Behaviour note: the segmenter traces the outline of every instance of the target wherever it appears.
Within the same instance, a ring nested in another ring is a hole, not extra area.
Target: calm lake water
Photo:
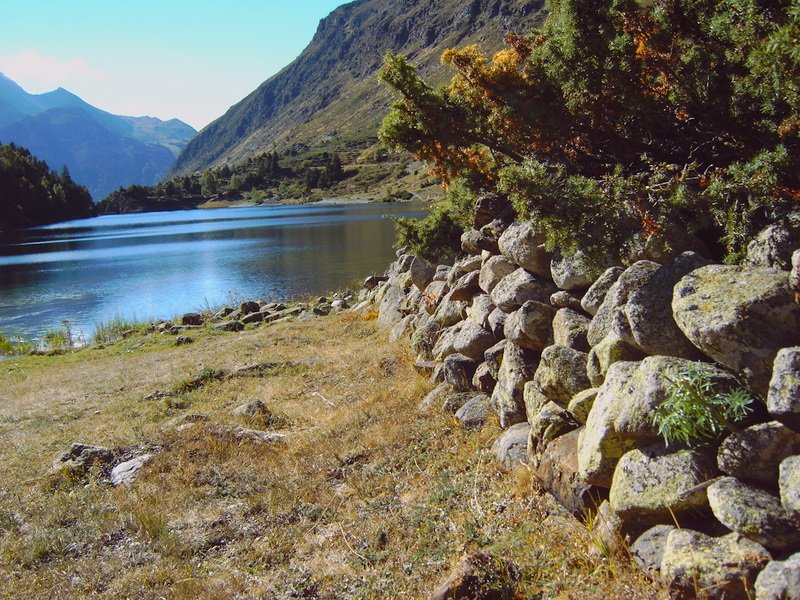
[[[15,239],[0,240],[0,333],[34,339],[48,330],[59,328],[63,320],[69,320],[73,332],[89,338],[97,323],[120,317],[133,319],[168,318],[190,311],[250,299],[287,299],[305,294],[321,294],[341,288],[373,272],[383,272],[393,258],[394,226],[389,216],[422,216],[425,206],[417,204],[354,204],[250,207],[105,216],[29,229],[15,234]]]

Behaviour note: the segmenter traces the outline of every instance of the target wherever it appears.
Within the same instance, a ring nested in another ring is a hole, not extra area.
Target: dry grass
[[[333,317],[305,323],[287,323],[234,334],[198,333],[194,344],[176,348],[168,336],[136,336],[101,350],[88,349],[58,357],[26,357],[0,362],[0,461],[0,588],[8,597],[211,598],[423,598],[463,551],[481,549],[507,557],[520,567],[518,598],[656,597],[657,589],[621,561],[591,557],[587,530],[561,514],[528,475],[503,473],[492,461],[487,449],[500,430],[494,423],[479,433],[466,433],[448,415],[420,416],[415,408],[429,386],[414,371],[403,345],[390,346],[372,321]],[[76,441],[113,447],[158,446],[160,450],[131,487],[112,488],[101,480],[48,475],[54,456]],[[287,445],[256,445],[231,435],[231,426],[247,425],[229,414],[235,406],[252,399],[263,399],[277,419],[271,422],[289,436]],[[160,428],[171,417],[201,412],[211,419],[182,430]],[[201,385],[185,385],[210,372],[227,374],[223,377],[204,377]],[[142,398],[161,390],[173,395],[147,401]],[[238,368],[263,366],[231,376]]]

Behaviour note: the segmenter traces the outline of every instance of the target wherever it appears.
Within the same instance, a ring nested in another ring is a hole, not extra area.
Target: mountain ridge
[[[419,0],[357,0],[339,7],[321,21],[312,40],[298,58],[271,77],[198,134],[182,151],[171,171],[173,175],[187,174],[227,163],[235,163],[273,148],[284,149],[298,143],[307,144],[333,138],[372,136],[391,99],[389,92],[378,84],[375,77],[386,51],[391,50],[409,56],[426,77],[443,80],[447,69],[439,64],[439,56],[445,48],[479,42],[489,50],[499,48],[505,32],[531,29],[543,16],[543,0],[473,0],[467,4],[448,0],[423,1]]]

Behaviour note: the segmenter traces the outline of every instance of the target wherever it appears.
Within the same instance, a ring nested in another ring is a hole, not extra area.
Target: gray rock
[[[536,418],[538,414],[550,401],[541,391],[538,386],[534,381],[529,381],[524,384],[523,393],[527,419],[529,423],[533,422]]]
[[[433,280],[425,289],[423,295],[423,305],[427,313],[432,315],[449,290],[448,284],[444,281],[438,280]]]
[[[752,426],[732,434],[723,441],[718,450],[717,460],[720,471],[742,480],[766,487],[774,487],[778,478],[779,465],[785,458],[800,453],[800,435],[779,422],[773,421]]]
[[[477,362],[469,357],[459,354],[451,354],[445,358],[444,365],[445,381],[451,385],[456,392],[465,392],[471,390],[471,381],[477,367]]]
[[[169,420],[162,425],[160,429],[164,431],[171,429],[177,429],[188,424],[194,424],[202,422],[207,422],[211,419],[205,414],[193,413],[195,414],[190,414],[180,415]]]
[[[646,354],[674,356],[690,359],[700,359],[700,354],[675,323],[671,309],[674,285],[686,274],[710,263],[706,259],[692,252],[685,252],[670,262],[658,268],[649,280],[640,287],[632,291],[624,308],[624,314],[627,319],[626,327],[631,333],[633,345]]]
[[[480,270],[483,263],[481,256],[468,256],[456,262],[451,269],[447,277],[447,284],[452,287],[455,283],[465,275],[471,272]]]
[[[528,454],[531,465],[536,465],[540,456],[551,442],[565,434],[578,428],[579,424],[570,413],[553,402],[549,402],[542,408],[530,422],[530,429],[528,443]]]
[[[779,484],[781,503],[786,510],[800,515],[800,455],[789,457],[782,461],[779,468]]]
[[[605,380],[600,389],[587,419],[586,429],[580,441],[578,459],[580,473],[586,482],[603,487],[610,487],[614,469],[618,460],[629,450],[650,445],[660,440],[653,422],[653,412],[667,397],[670,384],[665,378],[690,362],[674,357],[647,357],[641,362],[617,362],[610,367]],[[713,369],[713,379],[722,383],[734,381],[732,377],[720,369]]]
[[[631,546],[630,552],[634,562],[641,570],[653,574],[660,570],[668,537],[671,532],[676,529],[673,525],[665,525],[661,524],[653,527],[641,534]]]
[[[491,299],[487,294],[479,294],[472,299],[472,303],[467,310],[467,316],[485,329],[490,330],[489,317],[492,312],[496,307],[492,304]]]
[[[484,394],[479,394],[474,396],[458,409],[455,414],[455,418],[467,429],[480,429],[487,421],[491,413],[491,407],[490,398]]]
[[[78,477],[82,477],[88,473],[91,469],[96,469],[102,474],[107,474],[116,458],[116,453],[112,450],[106,447],[90,445],[81,443],[72,443],[69,451],[63,453],[53,462],[53,467],[58,470],[63,469],[68,471]]]
[[[485,351],[498,342],[495,336],[471,319],[465,320],[459,332],[454,341],[453,346],[456,352],[464,355],[476,361],[482,361],[484,356]]]
[[[572,397],[579,392],[592,387],[586,373],[587,354],[565,346],[557,346],[553,345],[546,348],[542,353],[541,358],[533,379],[535,385],[548,399],[563,407],[567,406]]]
[[[402,319],[403,315],[400,308],[406,294],[403,288],[395,286],[388,286],[379,307],[378,323],[381,327],[390,328]]]
[[[447,394],[445,397],[441,407],[442,411],[446,413],[455,414],[471,400],[476,396],[476,391],[468,391],[466,392],[456,392]]]
[[[779,551],[795,550],[800,549],[800,515],[791,513],[783,508],[779,499],[760,489],[747,485],[732,477],[725,477],[711,484],[707,491],[709,503],[715,517],[724,525],[731,530],[757,542],[768,549]]]
[[[440,362],[450,355],[456,353],[455,346],[455,341],[464,325],[464,322],[460,322],[455,325],[445,328],[440,329],[440,332],[432,350],[432,358]],[[438,326],[435,322],[434,324]]]
[[[519,266],[541,277],[549,278],[551,254],[545,248],[545,235],[536,231],[532,223],[528,221],[514,222],[501,236],[498,243],[501,254]]]
[[[552,324],[556,311],[551,306],[535,301],[526,301],[519,309],[509,314],[504,327],[504,334],[506,338],[527,349],[541,352],[545,348],[553,344],[553,328]]]
[[[418,406],[418,411],[424,414],[429,413],[434,406],[441,406],[445,399],[452,391],[452,387],[447,382],[441,382],[432,390],[428,393]]]
[[[393,326],[389,335],[389,342],[395,342],[409,335],[413,332],[415,323],[418,318],[417,314],[409,314],[404,317]]]
[[[519,346],[509,341],[505,347],[501,366],[498,373],[497,382],[492,395],[492,403],[500,419],[500,426],[505,428],[526,420],[524,400],[524,384],[532,378],[538,364],[538,356],[534,353]]]
[[[248,315],[252,313],[260,311],[260,306],[258,302],[252,301],[245,301],[240,304],[239,310],[241,315]]]
[[[697,597],[697,591],[702,589],[709,598],[724,600],[747,600],[752,597],[750,593],[757,574],[770,559],[770,554],[760,545],[735,533],[716,538],[688,529],[675,529],[669,533],[661,565],[661,574],[672,598],[689,599]]]
[[[595,315],[602,304],[607,294],[611,287],[625,270],[620,267],[616,266],[608,269],[593,283],[581,299],[581,305],[584,310],[591,315]]]
[[[383,282],[387,281],[388,277],[384,276],[371,275],[367,276],[362,284],[363,287],[368,290],[372,290],[379,286]]]
[[[624,522],[635,522],[639,525],[651,525],[660,522],[707,509],[708,505],[705,489],[698,489],[699,485],[714,477],[716,472],[713,460],[703,453],[687,449],[670,452],[659,445],[643,449],[635,449],[628,452],[620,459],[615,469],[609,496],[610,506]]]
[[[478,280],[480,275],[479,271],[473,271],[464,275],[455,282],[452,287],[450,293],[450,301],[472,301],[473,297],[481,292],[478,284]]]
[[[467,317],[466,311],[469,306],[469,302],[465,301],[452,300],[452,292],[449,292],[441,301],[431,317],[432,321],[437,323],[444,328],[455,324],[461,321]]]
[[[552,279],[560,289],[570,291],[586,290],[592,285],[604,269],[598,264],[593,264],[583,252],[579,251],[569,257],[556,253],[551,260],[550,267]]]
[[[800,599],[800,553],[796,553],[782,561],[771,561],[759,574],[755,584],[756,600],[793,600]]]
[[[181,317],[181,324],[183,325],[198,326],[203,324],[203,318],[201,314],[194,312],[186,313]]]
[[[527,463],[527,450],[530,426],[527,422],[523,422],[514,425],[505,430],[497,439],[492,446],[492,451],[497,462],[509,469],[523,468]]]
[[[271,416],[271,412],[265,403],[260,400],[253,400],[235,407],[231,412],[231,416],[240,417],[251,420],[256,420],[269,419]]]
[[[287,435],[278,433],[269,432],[258,430],[239,427],[232,430],[233,437],[239,440],[259,445],[266,444],[281,444],[286,442]]]
[[[788,271],[791,267],[791,260],[793,251],[800,246],[800,214],[794,213],[776,223],[772,223],[759,233],[747,246],[747,254],[743,264],[751,266],[770,267]]]
[[[781,348],[796,345],[800,328],[800,310],[789,288],[785,272],[768,268],[710,265],[699,269],[681,279],[674,289],[673,311],[676,322],[688,339],[706,355],[729,369],[742,374],[759,396],[766,398],[774,359]]]
[[[462,233],[460,240],[461,244],[460,245],[462,251],[470,255],[479,255],[483,250],[482,243],[482,237],[480,231],[473,229],[468,229]]]
[[[800,249],[793,251],[791,259],[791,269],[789,277],[789,287],[795,294],[796,302],[798,299],[798,292],[800,292]]]
[[[510,313],[522,306],[527,300],[535,300],[545,304],[556,290],[552,282],[536,276],[521,268],[503,278],[493,289],[491,293],[492,302],[499,308],[505,312]]]
[[[441,264],[436,266],[436,272],[434,275],[434,281],[438,281],[445,282],[449,276],[452,266]]]
[[[423,294],[415,286],[411,286],[401,304],[400,309],[401,313],[406,314],[406,315],[419,312],[424,300]],[[330,310],[329,311],[334,309],[333,304],[329,304]]]
[[[495,219],[479,229],[480,237],[478,240],[478,245],[484,252],[488,252],[494,255],[499,254],[499,240],[510,224],[502,219]]]
[[[507,322],[508,314],[496,307],[489,315],[488,320],[489,330],[498,337],[502,337],[504,335],[505,323]]]
[[[562,308],[556,312],[552,322],[553,340],[555,345],[566,346],[587,353],[590,349],[587,338],[588,328],[591,321],[586,316],[569,308]]]
[[[181,346],[190,344],[194,342],[194,341],[191,337],[185,336],[179,336],[181,335],[177,336],[175,342],[176,346]]]
[[[124,485],[130,485],[138,476],[139,471],[145,464],[151,460],[152,454],[144,454],[116,465],[110,472],[110,483],[115,486]]]
[[[490,363],[484,362],[479,364],[473,377],[472,382],[473,387],[482,392],[491,395],[496,384],[496,378],[492,373]]]
[[[433,357],[433,349],[438,339],[441,332],[441,327],[436,323],[430,321],[418,326],[411,336],[411,347],[416,356],[424,360],[431,360]]]
[[[582,314],[584,312],[580,302],[580,298],[566,291],[560,290],[551,295],[550,300],[551,305],[558,309],[568,309]]]
[[[495,379],[497,379],[507,343],[507,340],[502,340],[484,352],[484,360],[489,366],[490,372]]]
[[[567,409],[578,422],[585,425],[592,407],[596,398],[598,392],[598,388],[590,388],[575,394],[568,404]]]
[[[767,407],[770,413],[778,417],[789,419],[796,423],[800,420],[800,347],[792,347],[779,350],[775,359],[767,399]]]
[[[486,261],[481,267],[479,279],[479,286],[485,293],[490,294],[496,286],[503,278],[512,273],[518,268],[515,263],[503,256],[493,256]]]
[[[622,313],[624,307],[632,293],[646,284],[660,267],[657,263],[649,261],[638,261],[624,271],[608,290],[602,303],[596,312],[588,330],[588,342],[593,346],[597,344],[611,332],[616,319],[618,319],[618,313]]]
[[[589,354],[587,362],[587,374],[593,386],[599,387],[604,381],[609,368],[613,363],[624,361],[639,361],[645,358],[644,353],[634,348],[612,332],[592,348]]]

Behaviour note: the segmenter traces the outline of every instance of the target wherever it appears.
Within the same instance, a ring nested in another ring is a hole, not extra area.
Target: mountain
[[[43,94],[30,94],[10,79],[0,73],[0,140],[23,146],[55,168],[66,165],[75,181],[86,186],[97,201],[118,188],[134,184],[150,185],[159,181],[169,170],[176,157],[196,131],[190,126],[176,119],[165,121],[152,117],[135,117],[114,115],[90,105],[77,96],[62,88]]]
[[[361,139],[373,136],[391,101],[390,93],[377,81],[376,74],[387,50],[408,56],[426,79],[443,81],[449,71],[438,62],[442,51],[450,47],[479,43],[485,49],[498,49],[507,31],[528,31],[544,18],[543,0],[358,0],[339,7],[321,21],[311,42],[298,58],[205,128],[185,147],[172,169],[172,174],[186,174],[226,163],[235,163],[273,148],[284,149],[296,144],[313,145],[324,141]]]

